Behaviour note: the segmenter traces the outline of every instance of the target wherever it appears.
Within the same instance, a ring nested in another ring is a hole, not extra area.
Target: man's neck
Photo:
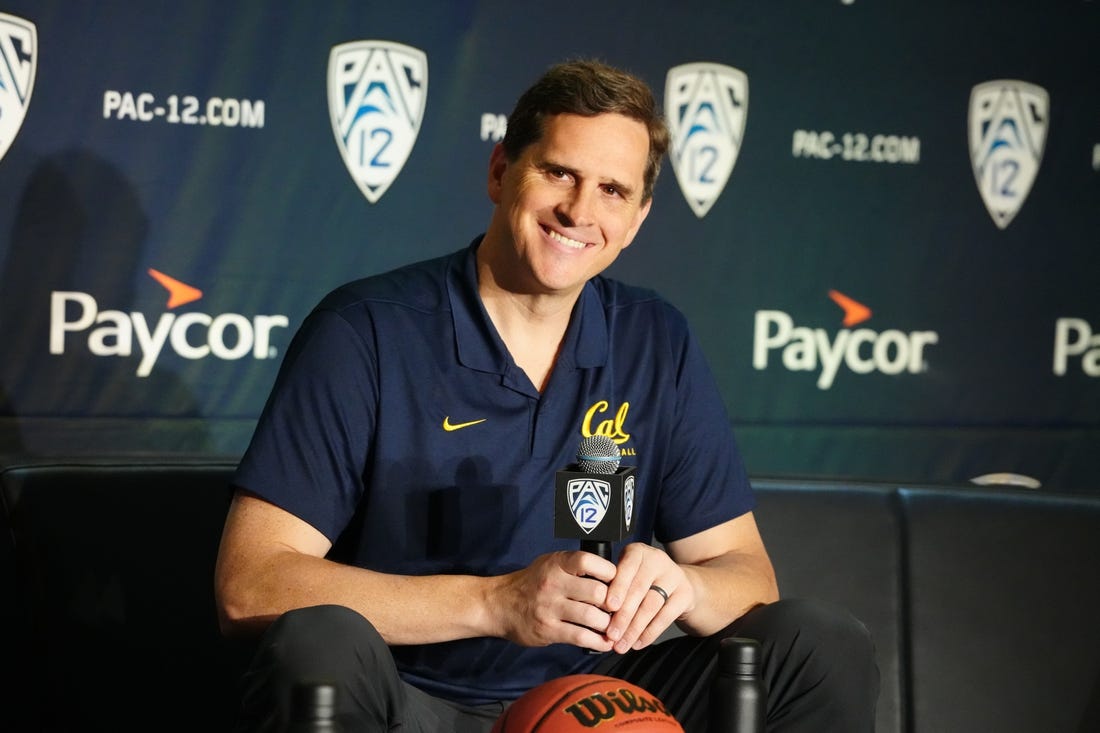
[[[545,388],[557,359],[573,310],[580,293],[528,293],[498,279],[491,259],[479,253],[477,264],[479,295],[489,317],[517,365],[524,370],[535,387],[541,391]]]

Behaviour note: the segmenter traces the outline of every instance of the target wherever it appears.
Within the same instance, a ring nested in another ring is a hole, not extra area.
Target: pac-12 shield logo
[[[631,528],[632,516],[634,508],[635,498],[635,479],[633,475],[629,475],[626,479],[624,486],[624,511],[625,527],[628,532]]]
[[[665,112],[671,133],[670,156],[674,171],[686,200],[698,218],[703,218],[722,192],[734,167],[741,145],[747,118],[748,102],[748,77],[744,72],[726,65],[700,62],[681,65],[670,69],[666,77]]]
[[[976,85],[971,92],[968,117],[968,134],[971,160],[978,188],[987,209],[998,227],[1004,230],[1021,208],[1035,180],[1041,161],[1048,130],[1049,96],[1043,88],[1031,83],[1014,80],[997,80]]]
[[[328,70],[328,96],[329,110],[336,142],[350,174],[370,203],[376,203],[395,180],[407,160],[417,138],[426,105],[428,74],[426,54],[415,48],[389,41],[366,40],[337,45],[331,49]]]
[[[0,159],[4,156],[10,147],[23,122],[30,99],[35,79],[37,55],[37,38],[35,24],[15,16],[0,13]]]
[[[570,511],[577,524],[587,533],[591,533],[601,522],[606,514],[610,501],[611,489],[610,484],[606,481],[590,478],[572,479],[567,482],[567,497]]]

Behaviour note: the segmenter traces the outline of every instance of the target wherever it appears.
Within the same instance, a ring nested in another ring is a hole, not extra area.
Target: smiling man
[[[489,197],[497,205],[488,230],[478,250],[478,290],[485,308],[513,357],[540,390],[550,372],[574,305],[586,283],[609,266],[632,241],[652,204],[644,185],[650,139],[644,123],[614,112],[591,117],[562,113],[546,120],[542,137],[518,153],[509,152],[507,141],[496,147],[490,159]]]
[[[630,245],[647,215],[668,135],[651,92],[640,79],[597,62],[573,62],[553,67],[516,103],[504,141],[490,155],[487,189],[495,208],[485,234],[454,254],[348,284],[326,297],[297,333],[238,474],[215,573],[219,612],[226,633],[265,632],[246,682],[242,729],[280,730],[285,723],[291,686],[306,679],[335,681],[341,725],[355,731],[488,731],[502,710],[525,691],[555,676],[591,672],[629,679],[659,697],[691,733],[707,731],[707,692],[718,641],[733,632],[762,641],[770,731],[871,731],[878,681],[867,631],[847,614],[807,601],[779,601],[774,573],[753,517],[753,495],[717,387],[682,315],[653,292],[623,285],[600,274]],[[553,537],[553,472],[572,462],[578,441],[593,432],[593,414],[614,415],[614,439],[635,462],[638,486],[631,538],[616,545],[612,562]],[[654,643],[674,623],[687,635]]]

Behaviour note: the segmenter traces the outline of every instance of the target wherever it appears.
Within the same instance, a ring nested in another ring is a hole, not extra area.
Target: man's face
[[[632,241],[648,211],[650,202],[642,203],[642,193],[649,148],[648,133],[643,123],[618,114],[603,114],[592,117],[564,114],[546,118],[542,138],[525,149],[516,161],[508,161],[501,146],[497,146],[490,161],[489,196],[498,205],[490,231],[512,241],[514,251],[510,285],[532,294],[578,293],[586,281],[607,268]]]

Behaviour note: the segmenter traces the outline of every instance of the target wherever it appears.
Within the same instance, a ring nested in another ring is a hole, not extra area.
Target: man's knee
[[[335,686],[337,719],[346,730],[382,730],[390,727],[390,720],[403,703],[403,693],[392,655],[380,634],[366,618],[346,607],[327,605],[293,610],[279,617],[264,634],[251,668],[244,678],[242,708],[238,731],[282,731],[290,718],[290,703],[294,687],[300,683],[324,682]]]
[[[350,634],[355,635],[359,633],[376,633],[368,620],[348,607],[339,605],[318,605],[288,611],[273,622],[268,633],[277,635],[283,638],[301,638],[306,641],[334,636],[341,637]]]
[[[759,607],[745,616],[737,628],[737,635],[758,639],[762,644],[765,680],[791,691],[798,689],[812,697],[819,696],[818,706],[841,708],[846,714],[859,714],[863,719],[872,716],[879,689],[879,674],[872,637],[866,626],[845,609],[832,604],[813,600],[790,599]]]
[[[361,673],[364,665],[392,664],[392,658],[383,639],[367,619],[349,608],[337,605],[322,605],[289,611],[274,622],[267,632],[266,647],[275,659],[275,665],[300,678],[319,675],[329,678]]]
[[[757,615],[754,625],[763,625],[774,633],[795,640],[804,636],[818,645],[825,645],[830,648],[849,649],[856,652],[873,653],[873,646],[870,634],[865,625],[844,608],[830,603],[808,599],[788,599],[755,609],[746,618]]]

